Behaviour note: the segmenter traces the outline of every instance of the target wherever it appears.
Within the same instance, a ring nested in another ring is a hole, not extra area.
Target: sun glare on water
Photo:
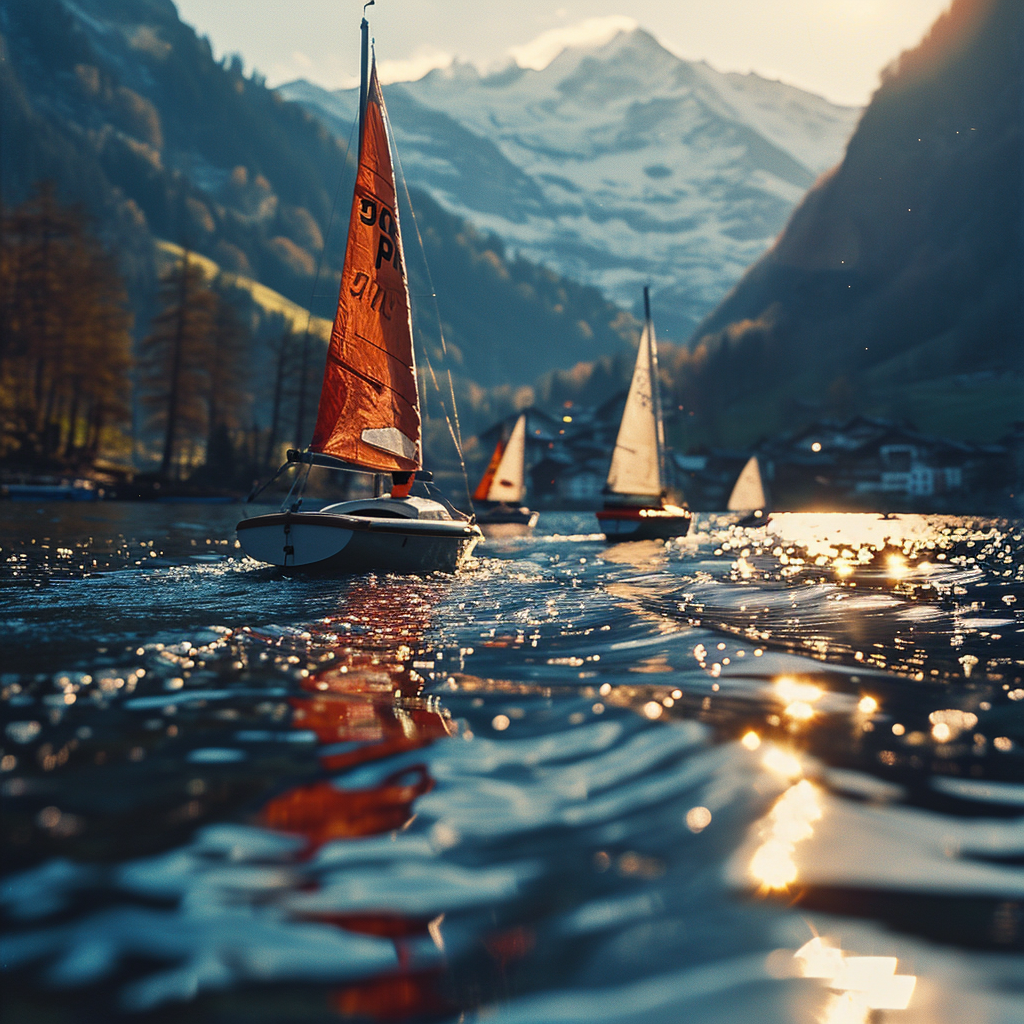
[[[897,974],[897,957],[851,956],[817,935],[795,952],[794,958],[803,977],[821,979],[834,993],[827,1006],[823,1024],[866,1024],[875,1010],[903,1010],[908,1007],[916,985],[917,976]]]
[[[804,779],[789,788],[774,806],[767,819],[765,839],[752,858],[749,872],[764,890],[781,890],[787,888],[797,880],[798,870],[795,858],[796,844],[813,836],[813,826],[822,816],[818,791],[812,783]]]
[[[774,681],[774,690],[777,695],[785,704],[784,712],[788,718],[797,722],[806,722],[815,716],[814,704],[822,698],[824,691],[820,687],[807,683],[802,683],[789,677],[781,677]]]

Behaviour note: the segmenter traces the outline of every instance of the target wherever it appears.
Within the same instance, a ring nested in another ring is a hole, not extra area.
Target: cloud
[[[377,64],[379,80],[384,84],[417,81],[434,69],[450,67],[453,61],[453,55],[432,47],[419,47],[409,58],[396,60],[384,60]]]
[[[511,48],[508,52],[520,67],[542,70],[564,50],[569,47],[597,47],[605,44],[621,32],[628,32],[638,28],[638,22],[631,17],[620,15],[611,15],[604,17],[591,18],[575,24],[546,31],[529,43]]]

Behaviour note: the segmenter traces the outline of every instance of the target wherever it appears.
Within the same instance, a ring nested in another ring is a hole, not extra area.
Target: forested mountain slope
[[[845,160],[809,192],[776,243],[692,336],[690,353],[676,366],[682,401],[722,440],[745,441],[793,423],[809,413],[843,416],[855,411],[914,420],[919,427],[956,437],[995,438],[1024,413],[1024,249],[1022,134],[1024,103],[1022,52],[1024,7],[1019,0],[957,0],[917,48],[902,55],[889,69],[849,144]]]
[[[153,239],[189,246],[227,271],[254,279],[320,315],[331,317],[342,260],[352,171],[344,145],[307,112],[266,88],[258,75],[244,76],[240,60],[215,61],[208,42],[182,23],[169,0],[0,0],[0,121],[0,184],[5,205],[20,202],[40,179],[52,178],[62,199],[83,202],[126,275],[139,332],[146,329],[156,285]],[[529,261],[507,255],[501,240],[475,230],[421,193],[412,194],[417,225],[405,208],[406,246],[418,332],[428,352],[439,355],[439,319],[444,326],[454,370],[476,386],[526,385],[546,370],[626,349],[635,325],[600,294]],[[417,252],[416,225],[423,236],[431,277]]]
[[[541,71],[514,66],[490,75],[462,62],[390,89],[390,107],[403,163],[410,179],[450,210],[499,235],[530,259],[546,263],[572,278],[600,286],[604,294],[640,315],[643,284],[654,287],[654,312],[665,336],[680,342],[770,244],[808,187],[839,159],[861,111],[756,75],[722,74],[704,63],[681,60],[640,27],[600,45],[570,46]],[[329,92],[305,81],[282,86],[280,92],[322,116],[336,133],[346,138],[357,105],[356,90]]]

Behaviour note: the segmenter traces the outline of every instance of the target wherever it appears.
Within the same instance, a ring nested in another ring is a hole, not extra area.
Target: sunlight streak
[[[797,880],[798,872],[794,854],[796,844],[813,836],[813,825],[822,815],[818,791],[808,780],[804,779],[789,788],[776,803],[766,820],[764,841],[751,858],[750,873],[763,890],[785,890]]]
[[[850,956],[837,947],[828,944],[818,935],[797,950],[794,956],[804,977],[821,979],[837,993],[830,1002],[825,1020],[826,1024],[859,1024],[868,1020],[871,1010],[902,1010],[908,1007],[916,985],[917,976],[896,974],[897,957]]]

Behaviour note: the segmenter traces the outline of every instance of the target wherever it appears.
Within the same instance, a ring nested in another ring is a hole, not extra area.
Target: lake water
[[[458,577],[290,579],[242,558],[233,536],[239,509],[223,505],[0,505],[3,852],[3,1022],[91,1023],[123,1019],[170,1022],[492,1021],[507,1024],[788,1021],[827,1024],[1021,1021],[1024,1017],[1024,550],[1021,522],[859,515],[780,515],[758,532],[703,514],[682,541],[604,545],[589,514],[543,514],[534,537],[489,541]]]

